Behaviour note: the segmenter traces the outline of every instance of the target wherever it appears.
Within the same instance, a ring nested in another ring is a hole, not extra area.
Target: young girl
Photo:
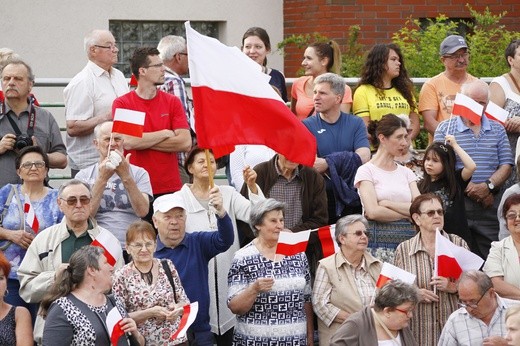
[[[419,182],[418,186],[421,193],[433,192],[441,197],[445,208],[444,223],[444,230],[449,233],[458,235],[464,239],[473,251],[473,242],[468,227],[464,202],[464,192],[477,166],[472,159],[458,144],[453,135],[446,135],[446,144],[439,142],[432,143],[425,151],[423,167],[424,173],[423,179]],[[461,169],[455,169],[456,158],[455,154],[458,155],[463,165]]]

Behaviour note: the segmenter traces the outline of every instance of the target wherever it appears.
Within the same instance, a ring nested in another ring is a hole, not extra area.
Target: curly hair
[[[378,91],[378,96],[383,96],[384,91],[383,76],[386,70],[387,62],[390,54],[390,50],[394,50],[398,56],[401,64],[399,74],[396,78],[392,79],[391,84],[396,90],[400,92],[407,101],[410,106],[410,109],[415,109],[415,104],[413,94],[414,87],[406,69],[403,56],[399,46],[393,43],[388,44],[377,44],[369,51],[362,69],[361,75],[358,86],[365,84],[373,85]]]

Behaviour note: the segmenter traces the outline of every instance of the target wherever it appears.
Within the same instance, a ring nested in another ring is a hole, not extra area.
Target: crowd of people
[[[37,95],[30,94],[35,79],[31,67],[10,49],[0,49],[1,88],[0,99],[0,295],[0,345],[219,345],[444,345],[520,345],[520,173],[518,164],[520,40],[513,41],[504,53],[511,70],[488,85],[467,72],[471,56],[464,38],[453,34],[443,39],[439,52],[444,71],[425,82],[417,100],[398,44],[376,44],[366,55],[359,84],[352,90],[340,75],[341,51],[336,41],[312,43],[305,49],[302,64],[304,75],[296,80],[288,93],[284,75],[266,64],[271,45],[267,31],[254,26],[243,34],[242,50],[268,76],[273,87],[307,129],[317,140],[317,155],[312,167],[303,166],[262,145],[240,145],[228,160],[228,185],[213,185],[218,163],[211,151],[197,147],[194,106],[183,76],[190,72],[186,39],[171,35],[162,38],[157,47],[137,47],[129,60],[136,87],[131,89],[122,73],[112,66],[118,61],[119,48],[110,30],[92,30],[83,40],[88,63],[64,89],[66,128],[65,144],[53,114],[38,106]],[[469,270],[454,278],[437,275],[436,252],[438,236],[481,257],[486,262],[480,270]],[[491,100],[510,113],[504,123],[487,118],[483,110],[478,122],[451,112],[458,92],[485,107]],[[122,109],[145,113],[144,132],[140,138],[114,131],[113,116]],[[312,230],[306,251],[284,256],[277,251],[280,233]],[[413,284],[394,279],[381,287],[378,282],[384,263],[389,263],[417,276]],[[48,185],[49,168],[64,168],[68,161],[72,178],[54,190]],[[420,159],[411,142],[419,133],[421,116],[431,141]],[[101,234],[122,251],[114,259],[93,241]],[[331,255],[317,229],[330,225],[337,248]],[[189,305],[199,307],[186,333],[172,339],[186,322]]]

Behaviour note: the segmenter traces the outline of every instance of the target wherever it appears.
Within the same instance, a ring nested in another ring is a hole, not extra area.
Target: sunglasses
[[[78,198],[74,196],[75,197],[70,197],[66,199],[60,197],[60,199],[64,201],[70,206],[76,206],[78,202]],[[88,205],[90,203],[91,199],[91,198],[86,196],[83,196],[79,197],[79,202],[80,202],[82,206]]]
[[[362,237],[360,236],[364,235],[368,238],[370,238],[370,233],[366,230],[356,230],[358,231],[350,232],[346,232],[346,234],[353,234],[358,237]]]
[[[428,210],[423,212],[419,212],[420,215],[425,214],[429,217],[434,217],[435,213],[442,217],[444,214],[444,210],[442,209],[438,209],[436,210]]]

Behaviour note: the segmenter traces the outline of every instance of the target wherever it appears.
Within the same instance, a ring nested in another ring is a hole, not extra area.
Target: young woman
[[[446,135],[446,145],[441,142],[434,142],[426,149],[423,166],[424,174],[423,179],[417,184],[421,193],[433,192],[440,196],[446,209],[444,217],[444,230],[449,233],[458,235],[465,240],[473,251],[472,238],[470,234],[465,213],[464,198],[464,192],[477,166],[472,159],[459,145],[456,141],[454,135]],[[457,170],[455,166],[456,161],[456,153],[464,166]]]

